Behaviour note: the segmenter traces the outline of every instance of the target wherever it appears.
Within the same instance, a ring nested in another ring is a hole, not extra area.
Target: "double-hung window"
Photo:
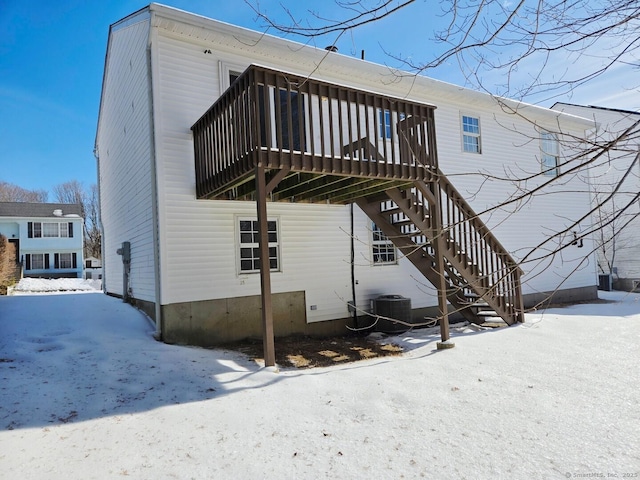
[[[254,219],[239,219],[238,225],[239,229],[239,271],[242,273],[252,273],[259,272],[260,268],[259,249],[259,232],[258,221]],[[277,271],[280,269],[279,258],[279,239],[278,224],[277,220],[268,220],[267,225],[269,261],[271,271]]]
[[[30,262],[29,269],[32,270],[41,270],[45,269],[45,255],[43,254],[30,254]]]
[[[481,153],[480,121],[478,117],[466,115],[462,115],[461,119],[462,125],[462,129],[463,151],[471,153]]]
[[[372,256],[374,265],[395,264],[396,262],[396,250],[394,245],[375,223],[372,223]]]
[[[28,222],[28,238],[66,238],[73,237],[73,224],[70,222]]]
[[[59,266],[56,268],[65,269],[69,269],[73,268],[73,258],[71,253],[60,253],[59,256]]]
[[[541,134],[541,154],[542,174],[549,176],[557,176],[559,173],[559,143],[556,135],[550,132],[542,131]]]

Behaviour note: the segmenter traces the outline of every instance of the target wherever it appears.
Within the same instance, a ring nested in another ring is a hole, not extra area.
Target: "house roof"
[[[0,217],[31,217],[44,218],[81,217],[82,210],[80,204],[44,203],[12,202],[0,202]]]
[[[556,106],[566,105],[569,106],[599,110],[615,112],[632,115],[640,115],[640,112],[636,111],[620,109],[590,105],[585,105],[575,104],[563,102],[557,102],[550,108],[555,109]]]
[[[337,83],[340,76],[349,86],[434,105],[440,100],[463,101],[468,105],[478,105],[493,108],[497,105],[502,109],[522,115],[526,112],[529,119],[537,123],[557,123],[559,119],[580,129],[591,128],[592,121],[584,118],[539,106],[496,96],[409,72],[392,71],[389,67],[335,52],[330,54],[326,50],[209,18],[157,3],[151,3],[146,7],[122,19],[111,26],[110,33],[133,22],[150,19],[150,26],[201,44],[210,44],[234,54],[242,54],[256,60],[252,63],[259,65],[277,56],[278,69],[306,77],[312,70],[314,78]],[[110,56],[108,45],[106,57]]]

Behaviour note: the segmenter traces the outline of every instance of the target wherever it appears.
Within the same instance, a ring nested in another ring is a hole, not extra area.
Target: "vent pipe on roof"
[[[59,217],[63,216],[62,215],[62,210],[60,209],[56,209],[53,211],[53,215]]]

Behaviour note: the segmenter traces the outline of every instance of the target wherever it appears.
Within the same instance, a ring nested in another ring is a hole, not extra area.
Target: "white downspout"
[[[149,110],[150,160],[152,207],[154,258],[155,294],[155,322],[156,330],[153,337],[157,340],[162,340],[162,323],[161,290],[160,239],[159,231],[158,182],[156,164],[156,150],[155,120],[154,97],[153,66],[153,43],[152,36],[155,37],[156,30],[153,26],[153,20],[155,15],[152,10],[149,21],[149,32],[147,50]]]

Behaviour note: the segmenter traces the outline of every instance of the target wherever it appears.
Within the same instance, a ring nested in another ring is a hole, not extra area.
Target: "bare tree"
[[[56,201],[60,203],[68,203],[79,204],[81,207],[81,214],[84,220],[84,252],[85,256],[93,256],[99,258],[101,255],[100,251],[101,247],[101,238],[98,221],[98,211],[97,188],[95,184],[91,185],[87,191],[78,180],[72,180],[53,187],[53,191]]]
[[[8,182],[0,181],[0,201],[5,202],[21,202],[42,203],[47,201],[48,193],[44,190],[28,190]]]
[[[424,51],[428,58],[413,58],[400,52],[386,51],[389,56],[397,61],[397,66],[411,73],[428,73],[454,60],[471,86],[494,94],[525,100],[535,94],[545,94],[550,97],[564,94],[620,65],[640,66],[640,4],[634,0],[606,0],[595,2],[588,0],[542,0],[537,2],[490,0],[457,0],[438,4],[439,12],[433,12],[446,28],[425,33]],[[377,22],[402,10],[414,9],[416,15],[423,14],[415,0],[334,0],[344,13],[339,18],[311,10],[303,20],[296,19],[284,1],[282,5],[288,23],[278,22],[261,9],[258,2],[245,0],[267,27],[289,35],[305,38],[327,37],[334,42],[344,34],[372,22]],[[588,60],[589,69],[578,66],[584,60]],[[485,75],[498,82],[483,80]],[[639,80],[633,87],[640,87]]]
[[[540,139],[531,137],[531,131],[540,131],[534,120],[512,103],[503,101],[501,96],[537,103],[571,93],[577,88],[617,68],[640,69],[640,3],[634,0],[606,0],[599,2],[587,0],[541,0],[537,2],[490,0],[456,0],[438,4],[441,11],[436,13],[445,27],[437,31],[425,32],[424,58],[417,58],[382,47],[398,69],[393,72],[399,76],[430,74],[451,63],[457,64],[469,87],[489,93],[506,113],[520,117],[534,127],[527,132],[515,132],[513,125],[502,125],[516,136],[521,135],[523,144]],[[506,167],[502,175],[480,170],[460,173],[479,176],[478,192],[466,192],[472,197],[489,184],[501,182],[510,186],[497,191],[509,192],[477,215],[484,217],[495,215],[506,218],[540,196],[556,194],[577,178],[581,178],[586,192],[590,186],[592,172],[611,162],[612,152],[631,147],[636,153],[640,140],[640,120],[613,135],[587,138],[572,136],[559,125],[550,134],[557,138],[566,153],[558,165],[532,172],[519,170],[517,165]],[[617,159],[624,175],[618,177],[606,188],[601,188],[579,218],[566,218],[565,228],[547,232],[544,240],[517,253],[520,261],[539,271],[552,259],[564,255],[569,247],[579,245],[587,238],[595,239],[595,248],[610,255],[617,249],[620,236],[637,218],[640,193],[625,190],[625,178],[632,174],[634,166]],[[421,3],[413,0],[334,0],[342,15],[311,11],[300,20],[282,1],[286,22],[280,22],[260,8],[258,1],[245,0],[254,10],[266,28],[306,40],[324,38],[325,44],[336,43],[343,35],[367,24],[413,9],[417,13]],[[629,83],[629,88],[640,91],[639,75]],[[590,256],[590,252],[584,252],[585,263]]]

